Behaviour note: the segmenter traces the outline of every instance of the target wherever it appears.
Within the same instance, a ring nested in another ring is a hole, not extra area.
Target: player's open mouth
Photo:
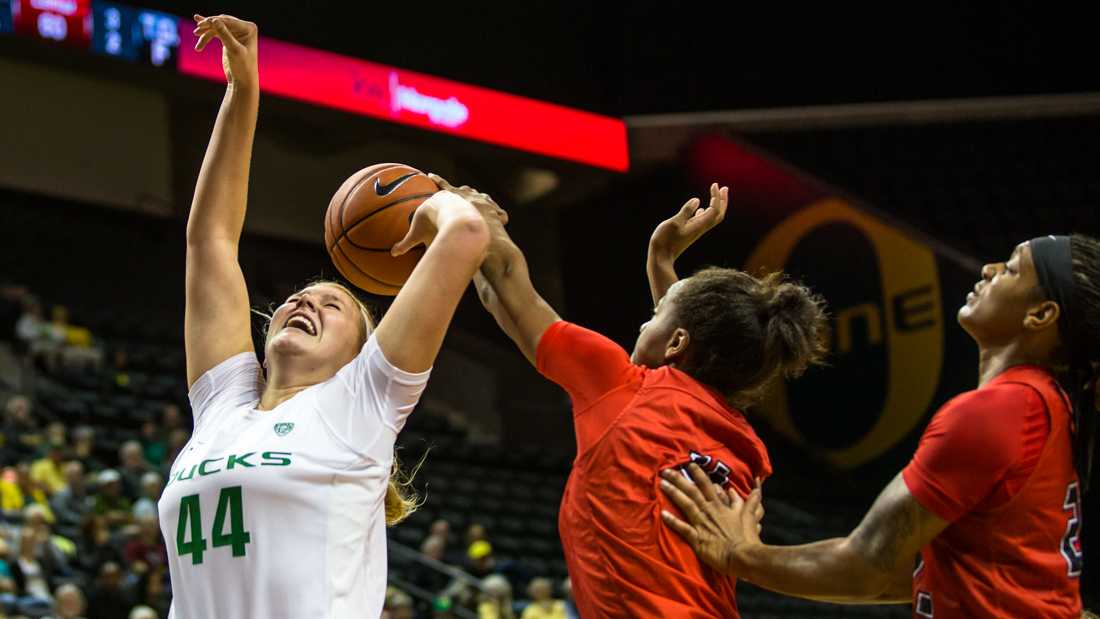
[[[298,329],[312,336],[315,336],[317,332],[316,328],[312,321],[304,314],[298,313],[291,316],[285,324],[284,329],[289,328],[293,328]]]

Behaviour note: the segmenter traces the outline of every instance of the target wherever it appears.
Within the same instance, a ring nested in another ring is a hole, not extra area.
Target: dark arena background
[[[776,8],[637,2],[410,3],[0,0],[0,401],[4,406],[0,453],[0,617],[165,618],[172,595],[159,530],[148,523],[166,473],[191,430],[183,350],[185,220],[224,84],[217,53],[195,54],[190,14],[232,14],[259,24],[262,94],[241,260],[254,308],[265,310],[313,278],[339,276],[322,247],[322,219],[333,191],[354,171],[380,161],[402,162],[489,193],[510,213],[509,232],[527,255],[535,285],[563,316],[630,347],[652,309],[644,267],[652,227],[716,181],[730,187],[729,215],[677,265],[682,276],[703,265],[787,270],[827,298],[832,325],[829,363],[775,389],[748,416],[769,450],[776,474],[765,484],[763,540],[790,545],[848,534],[883,487],[908,462],[931,415],[952,396],[977,386],[977,349],[954,319],[985,262],[1004,260],[1022,240],[1049,233],[1100,234],[1100,88],[1094,23],[1077,7],[1024,2],[985,6],[884,5],[872,10],[823,5]],[[410,519],[390,529],[386,617],[554,617],[524,611],[533,599],[570,597],[557,524],[558,508],[575,451],[568,396],[529,367],[470,292],[462,301],[421,402],[397,441],[406,466],[427,455],[413,483],[425,502]],[[736,599],[744,617],[906,617],[910,606],[842,606],[783,597],[740,582]],[[1100,510],[1096,491],[1084,498],[1084,607],[1100,609],[1100,539],[1090,518]],[[32,529],[46,532],[35,551],[42,578],[15,577],[23,536]],[[379,314],[391,299],[368,297]]]

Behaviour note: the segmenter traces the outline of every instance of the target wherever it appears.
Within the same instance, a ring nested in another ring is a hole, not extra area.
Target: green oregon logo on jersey
[[[294,427],[294,423],[290,422],[284,422],[282,423],[276,423],[274,426],[274,430],[277,435],[281,437],[287,435],[292,431]]]

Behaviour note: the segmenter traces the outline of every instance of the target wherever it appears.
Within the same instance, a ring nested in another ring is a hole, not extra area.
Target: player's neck
[[[287,373],[270,372],[257,409],[263,411],[268,411],[273,409],[319,381],[288,380]]]
[[[978,387],[983,386],[1008,369],[1015,366],[1028,364],[1042,366],[1046,365],[1043,359],[1043,355],[1038,354],[1029,346],[1025,345],[1017,339],[1007,344],[998,346],[980,346],[979,353],[979,376]]]

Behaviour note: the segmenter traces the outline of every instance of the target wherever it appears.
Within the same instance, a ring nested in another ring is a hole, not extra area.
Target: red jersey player
[[[560,509],[559,527],[579,614],[587,619],[657,617],[696,618],[737,617],[733,576],[720,574],[700,563],[687,544],[660,524],[660,513],[669,502],[658,490],[660,470],[695,461],[717,485],[746,492],[772,471],[766,449],[737,406],[746,404],[775,376],[797,374],[824,353],[820,336],[825,320],[819,300],[806,289],[775,275],[759,279],[731,269],[706,269],[678,283],[671,265],[677,256],[724,215],[729,190],[712,185],[710,207],[701,210],[699,200],[691,200],[672,218],[660,225],[651,240],[649,272],[656,309],[652,319],[643,326],[632,355],[602,335],[561,320],[532,287],[523,255],[499,225],[491,225],[493,239],[478,282],[479,296],[507,334],[541,373],[561,386],[571,395],[578,451]],[[498,209],[484,194],[458,189],[488,214]],[[433,177],[441,187],[452,188],[441,179]]]
[[[985,265],[978,283],[957,315],[960,325],[976,340],[980,350],[980,387],[948,401],[933,417],[911,462],[882,492],[858,527],[847,537],[790,547],[764,546],[757,537],[760,491],[754,490],[747,499],[717,489],[697,471],[691,471],[695,485],[669,473],[662,486],[690,522],[666,512],[665,521],[689,541],[706,563],[780,593],[833,602],[912,602],[915,618],[1078,618],[1081,614],[1079,577],[1082,569],[1080,504],[1088,478],[1097,412],[1095,387],[1100,335],[1100,242],[1084,236],[1040,237],[1017,246],[1007,262]]]

